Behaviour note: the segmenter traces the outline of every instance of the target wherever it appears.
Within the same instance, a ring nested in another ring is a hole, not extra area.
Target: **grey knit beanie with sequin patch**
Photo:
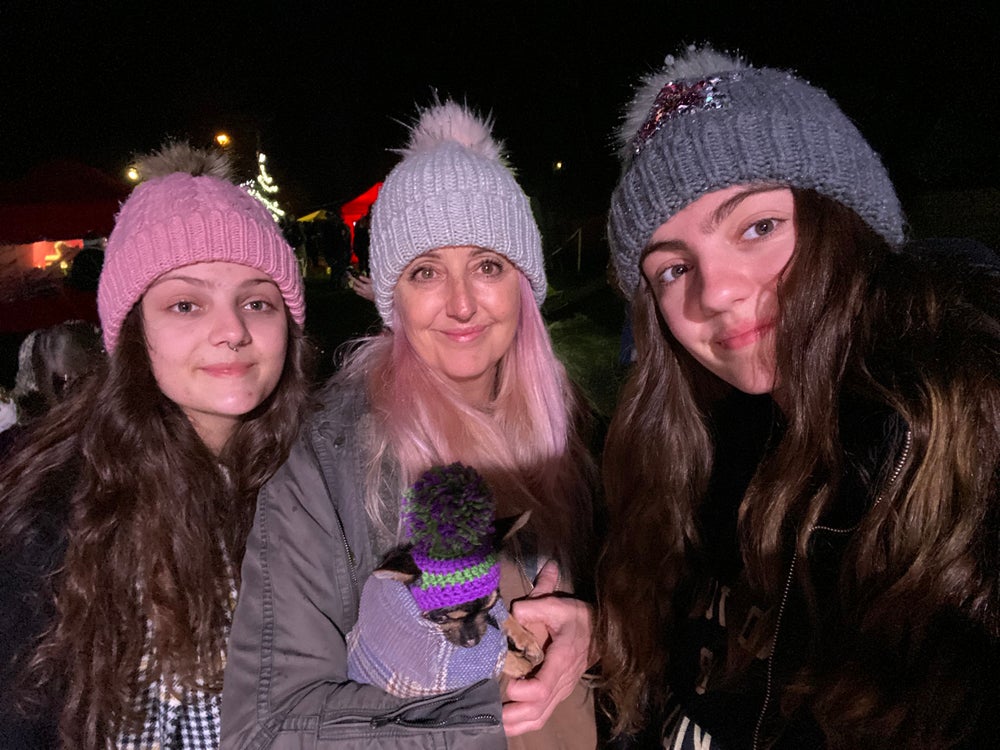
[[[547,286],[540,234],[527,197],[518,184],[505,157],[502,144],[492,138],[492,120],[479,117],[467,107],[448,100],[422,110],[411,131],[408,145],[399,152],[403,157],[384,182],[372,210],[370,242],[370,265],[376,305],[384,324],[391,325],[394,287],[407,264],[432,249],[451,246],[475,246],[494,250],[512,261],[528,278],[538,305],[544,301]]]
[[[825,92],[785,71],[754,67],[708,48],[691,48],[678,58],[668,57],[662,70],[643,79],[628,109],[620,136],[623,172],[612,196],[608,225],[609,242],[620,288],[631,299],[639,285],[641,253],[655,230],[684,207],[710,192],[740,184],[770,182],[816,191],[850,208],[893,247],[903,242],[905,221],[895,190],[881,161],[851,121]]]

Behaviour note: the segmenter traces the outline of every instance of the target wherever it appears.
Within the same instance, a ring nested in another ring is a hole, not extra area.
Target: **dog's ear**
[[[384,579],[393,579],[405,584],[411,584],[420,577],[421,571],[414,561],[410,552],[411,546],[404,546],[391,551],[385,558],[377,569],[373,571],[372,575]]]
[[[511,516],[500,519],[496,519],[495,523],[494,544],[494,548],[499,550],[507,540],[511,537],[528,522],[531,514],[530,509],[516,516]]]

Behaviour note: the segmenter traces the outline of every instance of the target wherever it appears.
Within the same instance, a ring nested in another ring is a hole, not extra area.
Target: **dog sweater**
[[[491,624],[478,645],[469,648],[458,646],[447,640],[439,626],[423,617],[406,585],[396,580],[370,576],[363,587],[358,621],[347,636],[348,658],[348,677],[353,681],[377,686],[389,693],[401,697],[415,697],[441,694],[486,679],[497,677],[501,673],[507,650],[506,635]],[[510,614],[499,597],[489,613],[499,626]]]

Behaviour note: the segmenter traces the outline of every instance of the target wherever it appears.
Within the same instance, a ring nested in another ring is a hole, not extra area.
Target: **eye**
[[[778,220],[771,218],[766,218],[756,222],[746,229],[742,236],[742,239],[749,240],[759,239],[774,232],[778,224]]]
[[[196,307],[195,303],[188,301],[179,301],[170,306],[168,309],[172,311],[184,314],[190,313],[194,311]]]
[[[411,280],[420,281],[432,280],[435,276],[435,271],[431,266],[421,265],[423,266],[418,266],[411,270],[409,277]]]
[[[257,299],[244,304],[246,309],[256,312],[266,312],[275,309],[274,305],[269,301],[262,299]]]
[[[690,266],[683,264],[677,264],[668,267],[660,273],[659,278],[660,282],[665,285],[673,283],[681,276],[685,274],[690,270]]]
[[[485,275],[490,276],[495,276],[501,274],[504,270],[504,265],[500,260],[493,258],[489,258],[482,261],[479,266],[480,271]]]

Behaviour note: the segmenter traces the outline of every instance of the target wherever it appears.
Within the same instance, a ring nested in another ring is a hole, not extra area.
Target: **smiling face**
[[[275,389],[283,369],[289,329],[282,294],[267,274],[244,265],[225,262],[211,262],[186,266],[164,273],[151,284],[140,302],[149,357],[155,379],[162,392],[183,410],[202,439],[216,455],[237,427],[238,419],[260,405]]]
[[[483,248],[462,246],[438,248],[416,258],[406,267],[396,286],[394,302],[404,334],[419,357],[435,371],[453,384],[471,404],[485,404],[492,398],[498,363],[511,347],[518,327],[520,310],[519,270],[503,255]]]
[[[676,339],[701,364],[724,381],[749,394],[771,393],[775,384],[775,344],[774,331],[778,315],[777,284],[793,254],[796,238],[793,195],[787,187],[735,186],[707,194],[678,212],[653,233],[640,266],[652,289],[665,322]]]

